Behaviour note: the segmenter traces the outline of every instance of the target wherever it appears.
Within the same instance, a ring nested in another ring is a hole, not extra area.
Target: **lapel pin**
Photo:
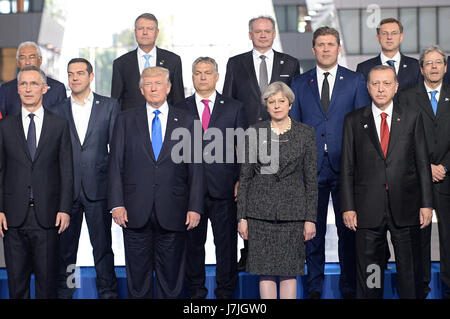
[[[368,127],[367,123],[366,125],[365,123],[363,127],[365,128],[363,129],[365,129],[369,128]]]
[[[163,60],[162,60],[158,63],[161,65],[163,65],[165,61]]]
[[[446,97],[444,101],[447,102],[449,101],[449,98]]]
[[[314,81],[314,79],[311,79],[310,82],[313,83]]]
[[[101,102],[97,100],[96,103],[97,104],[99,104]]]
[[[280,64],[284,64],[284,61],[282,60],[280,60]]]
[[[174,121],[178,121],[178,119],[176,118],[174,118]]]
[[[339,79],[342,80],[345,78],[342,76],[340,76]]]
[[[397,118],[397,122],[400,122],[400,118]]]
[[[405,64],[404,63],[403,68],[407,68],[407,65]]]
[[[47,90],[51,89],[51,86],[47,86]]]
[[[219,103],[224,104],[224,101],[222,100],[219,101],[221,102]]]

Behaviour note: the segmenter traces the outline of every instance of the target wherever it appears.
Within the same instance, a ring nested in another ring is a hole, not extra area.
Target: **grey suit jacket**
[[[290,131],[280,136],[280,143],[290,143],[280,146],[278,169],[270,174],[266,174],[269,170],[262,155],[265,154],[265,145],[269,145],[267,150],[271,149],[273,137],[271,137],[270,121],[261,122],[253,126],[258,132],[256,141],[250,137],[252,133],[248,134],[246,143],[245,162],[241,168],[237,207],[239,220],[246,217],[272,221],[278,220],[285,221],[316,221],[318,188],[317,183],[317,149],[315,139],[314,129],[304,124],[292,120],[292,126]],[[251,162],[252,155],[259,150],[256,161]],[[289,142],[282,142],[288,138]]]

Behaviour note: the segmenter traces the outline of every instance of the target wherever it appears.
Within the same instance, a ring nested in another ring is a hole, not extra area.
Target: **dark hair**
[[[394,18],[386,18],[382,20],[381,20],[376,30],[377,30],[377,34],[380,34],[380,31],[381,25],[389,23],[395,23],[399,26],[400,32],[401,33],[403,33],[403,26],[401,22]]]
[[[315,42],[318,36],[331,35],[335,36],[338,45],[340,45],[340,37],[339,33],[336,29],[326,26],[322,27],[321,27],[316,30],[313,35],[312,45],[313,47],[315,46]]]
[[[91,64],[87,59],[81,58],[73,58],[68,62],[68,66],[74,63],[85,63],[86,65],[87,70],[88,74],[91,74],[93,72],[93,68]]]
[[[137,23],[139,19],[146,19],[152,21],[154,21],[156,25],[157,30],[158,28],[158,21],[156,17],[153,14],[149,13],[143,13],[136,18],[135,23],[135,29],[137,24]]]
[[[370,82],[370,76],[373,71],[388,70],[394,71],[393,72],[394,74],[395,82],[399,83],[398,82],[397,75],[395,71],[391,66],[383,65],[377,65],[370,69],[370,70],[367,77],[367,84],[371,83]]]
[[[193,73],[194,71],[194,69],[197,64],[202,63],[209,63],[213,65],[217,74],[218,70],[218,65],[216,61],[213,58],[209,57],[198,57],[193,63],[192,68]]]

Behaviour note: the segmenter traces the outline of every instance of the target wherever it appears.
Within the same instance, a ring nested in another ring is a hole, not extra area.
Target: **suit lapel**
[[[323,109],[321,104],[317,80],[317,75],[316,68],[313,68],[310,72],[310,77],[308,81],[308,83],[310,87],[310,92],[312,92],[314,100],[316,101],[316,105],[323,114]]]
[[[174,115],[173,107],[169,107],[169,112],[168,114],[167,123],[162,146],[158,159],[158,161],[160,161],[167,156],[171,155],[172,144],[171,135],[173,131],[177,125],[177,123],[179,120],[175,113]]]
[[[20,112],[16,115],[17,117],[17,130],[18,138],[23,149],[23,150],[30,161],[32,161],[31,156],[29,152],[27,143],[24,131],[24,129],[22,121],[22,112]]]
[[[41,152],[41,151],[45,146],[47,142],[47,139],[51,136],[50,131],[51,133],[50,126],[51,128],[52,118],[51,120],[52,115],[44,109],[44,115],[42,128],[41,133],[39,139],[39,143],[38,143],[34,159],[35,162],[37,160]]]
[[[67,112],[68,116],[67,117],[69,120],[69,125],[71,130],[71,134],[73,134],[76,140],[81,147],[81,143],[76,128],[74,121],[73,114],[73,110],[70,96],[68,99],[67,106],[63,111],[63,112]]]
[[[225,103],[224,100],[220,94],[216,92],[216,97],[213,110],[211,116],[210,122],[209,123],[209,127],[215,127],[217,122],[220,118],[222,113],[223,113],[225,105],[223,104]]]
[[[382,151],[380,142],[376,128],[376,127],[373,115],[371,108],[371,104],[367,106],[363,113],[363,120],[361,124],[365,133],[368,135],[373,145],[377,151],[380,157],[384,158],[384,155]]]
[[[434,121],[435,117],[428,94],[425,87],[423,83],[421,83],[418,90],[416,91],[417,95],[417,100],[416,100],[422,111]]]
[[[407,76],[408,68],[408,63],[406,63],[405,59],[403,54],[401,54],[401,57],[399,65],[398,76],[397,76],[400,82],[400,79],[403,79],[409,77]]]
[[[188,110],[194,117],[194,119],[199,120],[200,120],[198,112],[195,98],[195,94],[191,96],[186,100],[187,104]]]
[[[397,141],[402,129],[402,111],[398,105],[394,102],[393,110],[392,115],[389,137],[388,149],[386,158],[388,158],[390,154],[394,148],[394,146]]]
[[[149,129],[146,106],[144,104],[144,106],[140,108],[138,112],[136,112],[136,122],[138,130],[141,135],[142,139],[144,145],[143,146],[145,151],[151,160],[152,159],[155,163],[156,161],[153,152],[153,148],[152,148]]]
[[[279,76],[281,73],[281,58],[279,53],[274,50],[273,49],[274,55],[274,59],[272,68],[272,72],[270,80],[269,84],[270,83],[272,83],[276,81],[279,81]]]
[[[335,102],[338,98],[342,88],[344,85],[344,77],[342,74],[342,69],[339,65],[336,73],[336,77],[334,82],[334,86],[332,89],[332,94],[330,102],[327,113],[328,113],[333,110],[333,106]]]
[[[86,144],[86,142],[91,134],[93,130],[93,129],[96,125],[97,119],[98,121],[99,113],[101,112],[101,108],[100,101],[96,95],[94,93],[94,97],[90,115],[87,129],[83,144]]]
[[[242,65],[246,70],[249,77],[250,82],[249,83],[257,94],[260,95],[260,90],[256,76],[255,69],[254,70],[253,52],[251,51],[244,56],[244,59]]]
[[[437,110],[436,119],[437,120],[445,113],[450,111],[450,88],[448,84],[444,83],[443,82],[441,89],[439,101]]]
[[[164,52],[158,49],[160,48],[156,47],[156,66],[159,66],[167,68],[165,65],[166,63],[166,57],[164,56]]]

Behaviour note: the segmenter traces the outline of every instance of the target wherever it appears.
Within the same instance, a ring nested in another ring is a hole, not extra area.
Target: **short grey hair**
[[[420,52],[419,63],[422,68],[423,66],[425,57],[428,53],[433,52],[437,52],[442,55],[442,56],[444,60],[444,64],[447,65],[447,57],[444,50],[439,46],[437,45],[431,45],[426,47]]]
[[[367,77],[367,84],[370,84],[370,76],[373,71],[376,71],[389,70],[393,71],[395,82],[399,83],[398,82],[398,80],[397,75],[395,71],[391,66],[383,65],[377,65],[370,69],[370,70]]]
[[[135,30],[138,20],[142,18],[147,20],[154,21],[156,25],[157,30],[158,28],[158,21],[154,14],[148,13],[143,13],[136,18],[135,23]]]
[[[267,106],[267,100],[272,96],[280,92],[289,100],[289,105],[292,105],[295,99],[295,95],[288,85],[280,81],[278,81],[270,84],[265,90],[262,94],[261,98],[264,105]]]
[[[22,72],[31,71],[35,71],[39,73],[43,84],[47,84],[47,78],[45,74],[39,67],[35,66],[26,66],[21,70],[20,70],[17,76],[18,84],[21,76],[24,73]]]
[[[275,19],[270,16],[265,16],[261,15],[261,16],[256,17],[249,20],[249,32],[251,32],[253,31],[252,26],[253,22],[260,19],[264,19],[269,20],[272,24],[273,28],[271,29],[275,30]]]
[[[170,75],[169,70],[163,67],[155,66],[153,67],[149,67],[143,70],[142,74],[141,75],[139,83],[139,87],[142,88],[143,86],[143,82],[145,77],[150,77],[154,76],[163,75],[165,78],[168,84],[171,85],[170,79]]]
[[[215,69],[216,73],[218,73],[218,65],[216,61],[213,58],[209,57],[199,57],[193,62],[192,67],[192,73],[194,73],[194,69],[197,64],[202,63],[209,63],[213,65]]]
[[[28,46],[32,46],[36,48],[37,53],[38,57],[42,57],[41,51],[39,47],[35,42],[31,41],[27,41],[25,42],[21,42],[23,43],[19,44],[16,54],[16,60],[19,60],[19,53],[22,48]]]

